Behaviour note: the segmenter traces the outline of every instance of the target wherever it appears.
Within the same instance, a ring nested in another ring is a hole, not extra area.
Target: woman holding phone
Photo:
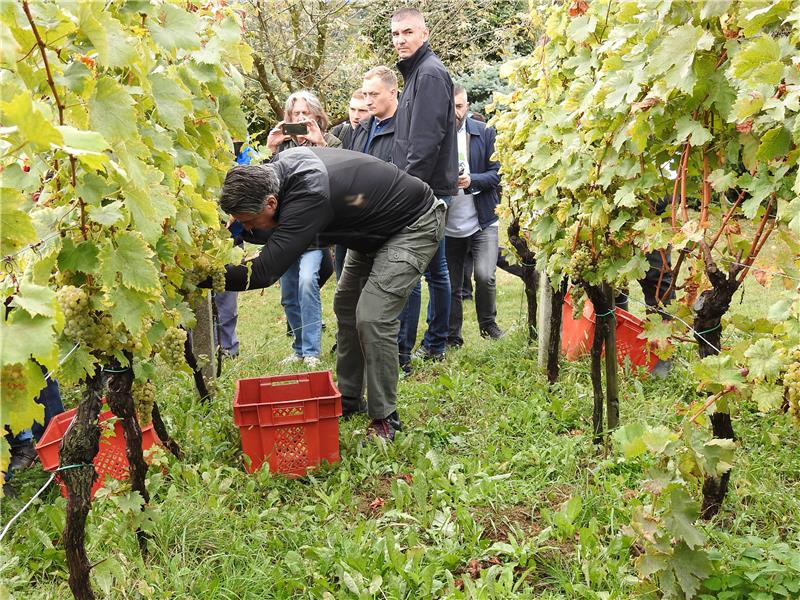
[[[320,272],[327,263],[329,276],[332,269],[332,260],[328,246],[310,246],[280,279],[281,291],[281,300],[293,340],[293,353],[281,362],[285,364],[302,361],[310,368],[318,367],[320,361],[322,329],[322,311],[320,293]],[[290,95],[285,103],[284,118],[269,133],[267,144],[274,156],[287,149],[299,146],[332,147],[342,147],[340,140],[327,132],[329,120],[318,98],[308,91],[299,91]]]

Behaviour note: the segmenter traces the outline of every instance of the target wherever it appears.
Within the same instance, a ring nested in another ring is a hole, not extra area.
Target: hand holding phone
[[[306,123],[282,123],[282,130],[285,135],[306,135],[308,132],[308,127]]]

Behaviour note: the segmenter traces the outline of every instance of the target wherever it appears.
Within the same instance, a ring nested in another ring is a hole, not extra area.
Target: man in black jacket
[[[343,244],[348,248],[347,261],[333,302],[338,324],[337,345],[337,374],[345,416],[363,410],[364,381],[366,377],[367,409],[372,420],[369,432],[391,441],[400,425],[396,404],[398,361],[397,339],[398,323],[397,316],[443,238],[446,208],[433,194],[428,185],[381,160],[360,153],[330,148],[298,148],[283,151],[269,164],[233,167],[227,174],[219,202],[222,209],[249,230],[271,230],[258,257],[244,264],[227,266],[226,290],[258,289],[272,285],[311,244]]]
[[[428,31],[421,13],[417,9],[404,8],[395,12],[391,20],[392,41],[400,59],[397,66],[404,78],[404,85],[395,119],[393,161],[398,167],[428,183],[437,197],[447,202],[458,191],[457,184],[458,172],[452,80],[444,66],[428,45]],[[450,281],[443,242],[425,274],[429,287],[428,329],[417,353],[422,359],[442,360],[446,346],[450,308]],[[407,357],[415,342],[421,295],[418,289],[412,295],[401,319],[401,338],[400,342],[401,362]]]
[[[340,140],[344,149],[353,150],[359,150],[353,146],[353,138],[361,122],[370,119],[370,114],[365,95],[361,89],[352,92],[349,104],[349,110],[348,119],[330,129],[330,133]]]

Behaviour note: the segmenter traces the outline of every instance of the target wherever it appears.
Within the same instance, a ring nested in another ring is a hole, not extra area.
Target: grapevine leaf
[[[184,131],[184,119],[191,110],[191,98],[189,92],[178,82],[174,78],[161,73],[156,73],[149,76],[152,87],[153,95],[159,115],[164,124],[173,129]]]
[[[25,245],[36,241],[37,236],[29,215],[22,208],[25,203],[22,196],[17,190],[4,187],[0,193],[2,200],[0,204],[0,254],[5,256],[13,253]]]
[[[748,364],[751,376],[755,379],[763,379],[769,381],[773,381],[780,373],[783,363],[775,348],[773,340],[769,339],[759,339],[745,351],[745,355],[749,360]]]
[[[153,184],[150,188],[127,188],[125,203],[133,216],[134,222],[147,242],[154,243],[162,234],[162,225],[165,219],[175,215],[175,208],[165,196],[162,186]],[[148,172],[160,178],[160,174],[155,169]]]
[[[782,386],[765,383],[760,383],[753,388],[752,397],[756,403],[759,412],[766,413],[772,412],[778,410],[782,406],[784,395],[784,391]]]
[[[118,285],[117,275],[119,275],[122,283],[130,288],[141,291],[152,291],[158,289],[159,282],[158,273],[151,259],[153,252],[139,234],[132,232],[123,232],[116,237],[116,246],[110,241],[104,245],[100,253],[101,275],[107,288],[112,289]]]
[[[675,140],[675,143],[682,143],[688,139],[692,146],[701,146],[709,141],[713,138],[712,134],[704,127],[699,123],[688,116],[683,116],[676,123],[675,128],[677,132]]]
[[[123,286],[116,286],[107,292],[106,298],[110,306],[109,311],[115,321],[123,323],[133,335],[138,335],[142,329],[145,317],[150,314],[150,307],[153,300],[151,295]]]
[[[50,366],[54,364],[54,354],[55,333],[53,329],[54,319],[40,315],[32,316],[26,311],[20,310],[13,310],[6,321],[0,321],[0,343],[2,343],[2,358],[3,364],[14,363],[24,363],[32,356],[41,363]]]
[[[105,139],[114,144],[116,140],[124,140],[130,137],[135,137],[137,132],[136,125],[137,120],[134,108],[134,101],[119,83],[109,77],[102,77],[98,81],[94,91],[89,101],[89,115],[92,128],[103,135]]]
[[[701,546],[705,543],[705,536],[694,524],[699,515],[699,509],[697,503],[681,488],[675,488],[670,495],[670,509],[665,518],[665,526],[672,536],[686,543],[689,548],[695,548]]]
[[[778,85],[783,75],[783,65],[780,61],[781,52],[778,41],[767,33],[757,38],[746,42],[733,58],[731,62],[732,71],[735,76],[746,81],[750,85],[766,84],[771,85]]]
[[[732,386],[739,386],[743,383],[743,379],[739,369],[733,362],[733,358],[729,355],[713,355],[704,358],[701,362],[694,365],[694,370],[696,378],[703,384],[715,384],[723,387]]]
[[[97,51],[99,63],[108,67],[128,67],[131,63],[136,61],[137,55],[137,48],[133,38],[127,35],[119,21],[104,10],[97,10],[98,4],[94,2],[86,2],[81,4],[79,27],[92,43]]]
[[[104,226],[113,226],[125,217],[121,210],[123,203],[118,200],[102,206],[90,206],[87,211],[89,220]]]
[[[243,139],[247,138],[247,121],[241,109],[241,102],[238,97],[227,94],[222,94],[219,98],[219,113],[225,123],[230,129],[230,133],[234,138]]]
[[[776,302],[772,303],[768,311],[767,316],[768,319],[773,322],[782,322],[791,317],[792,300],[785,298],[779,298]]]
[[[721,193],[733,187],[737,181],[737,174],[733,172],[725,173],[724,169],[716,169],[710,173],[708,180],[714,190]]]
[[[692,598],[699,589],[702,582],[705,579],[711,574],[711,564],[705,551],[692,549],[687,544],[679,543],[674,548],[671,562],[672,570],[677,581],[682,591],[686,598]]]
[[[652,75],[665,77],[667,84],[689,94],[693,88],[696,79],[692,69],[695,53],[699,50],[708,50],[713,45],[713,36],[699,27],[688,23],[672,30],[663,40],[654,53],[647,67],[648,72]]]
[[[89,167],[93,169],[99,169],[108,158],[103,152],[108,149],[108,144],[101,134],[93,131],[79,130],[70,126],[57,126],[63,138],[63,143],[55,146],[61,148],[67,152],[76,156]]]
[[[576,43],[582,43],[588,38],[590,34],[594,33],[597,23],[597,19],[590,15],[583,15],[573,19],[567,29],[568,36]]]
[[[646,445],[649,451],[657,455],[663,454],[672,443],[679,438],[677,433],[664,426],[657,426],[647,430],[642,437],[642,440]]]
[[[14,125],[18,128],[18,132],[24,142],[32,145],[38,150],[49,150],[51,144],[62,144],[62,137],[60,133],[51,123],[49,118],[34,104],[31,94],[22,92],[9,101],[0,102],[0,112],[3,116],[3,125],[6,127]]]
[[[618,444],[626,459],[631,459],[643,455],[647,450],[647,446],[642,438],[646,430],[644,425],[640,423],[631,423],[619,428],[612,434],[614,441]]]
[[[732,0],[707,0],[703,3],[700,14],[701,19],[705,20],[716,17],[722,16],[730,7]]]
[[[62,385],[73,385],[90,375],[95,371],[96,358],[82,345],[76,346],[71,342],[63,341],[60,350],[60,354],[61,358],[57,373],[58,379]]]
[[[20,285],[20,293],[13,297],[12,305],[25,310],[33,317],[40,315],[52,318],[55,314],[55,292],[48,287],[34,284],[26,279]]]
[[[89,274],[94,273],[97,269],[99,264],[98,257],[99,250],[94,242],[90,240],[82,242],[76,246],[71,238],[65,238],[63,242],[61,250],[58,257],[58,265],[61,270],[70,271],[77,271]]]
[[[788,152],[791,146],[791,136],[788,130],[781,126],[778,126],[768,131],[762,136],[761,141],[756,154],[756,159],[766,161],[785,156]]]
[[[44,424],[44,406],[33,401],[39,393],[45,386],[45,381],[40,366],[32,361],[28,360],[20,365],[22,369],[21,377],[3,377],[0,381],[0,389],[2,393],[3,407],[2,424],[8,426],[12,432],[17,433],[29,428],[34,421]]]
[[[778,21],[789,11],[791,4],[786,0],[774,0],[768,4],[764,2],[754,3],[751,5],[758,7],[745,15],[743,22],[744,25],[743,32],[745,36],[750,37],[759,32],[766,25],[772,22]]]
[[[161,24],[154,19],[148,20],[148,26],[155,42],[168,51],[179,49],[194,50],[200,48],[200,39],[196,32],[199,26],[197,17],[177,6],[166,4],[163,9],[164,18]]]

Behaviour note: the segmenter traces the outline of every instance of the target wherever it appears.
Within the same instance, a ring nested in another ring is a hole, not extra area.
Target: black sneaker
[[[347,420],[352,418],[359,414],[366,413],[366,403],[361,399],[352,397],[342,396],[342,419]]]
[[[433,352],[425,346],[420,346],[414,353],[414,357],[426,361],[442,361],[445,359],[445,355],[443,352],[439,353]]]
[[[463,339],[459,338],[455,339],[448,339],[446,343],[447,349],[458,349],[463,347],[464,343]]]
[[[480,334],[483,338],[487,338],[495,340],[499,339],[505,336],[505,332],[503,332],[495,323],[491,323],[493,324],[481,328]]]
[[[367,438],[381,437],[388,442],[393,442],[396,432],[402,430],[402,425],[396,411],[384,419],[376,419],[372,421],[367,429]]]

